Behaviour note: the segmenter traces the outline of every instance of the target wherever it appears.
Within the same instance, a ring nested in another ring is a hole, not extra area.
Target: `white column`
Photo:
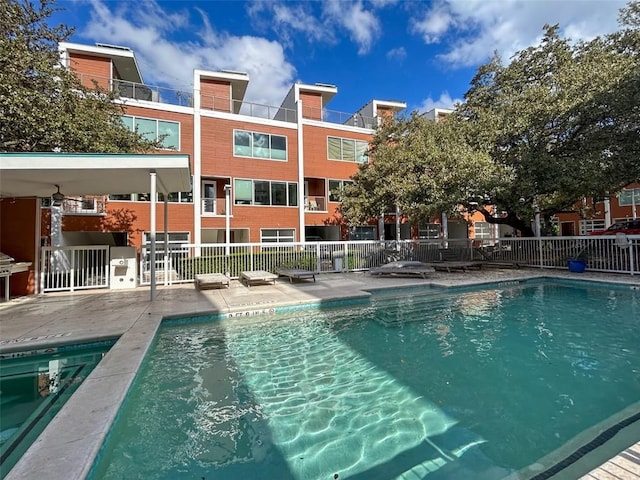
[[[156,236],[156,172],[150,172],[150,279],[151,283],[150,292],[150,300],[154,301],[156,294]]]
[[[305,242],[305,223],[304,200],[304,157],[302,115],[302,100],[298,98],[296,103],[297,129],[298,155],[298,202],[299,224],[299,238],[301,242]]]
[[[225,253],[227,256],[230,255],[230,202],[231,186],[232,185],[228,184],[223,187],[225,194]]]
[[[194,228],[194,244],[201,244],[201,206],[202,204],[201,195],[201,117],[200,113],[201,107],[200,80],[200,71],[194,70],[194,89],[193,94],[194,114],[194,142],[193,149],[194,153],[193,166],[193,186],[192,184],[193,200]],[[196,256],[200,256],[200,250],[198,247],[195,251]]]
[[[605,224],[605,228],[608,228],[612,223],[611,215],[610,198],[608,193],[607,193],[604,200],[604,206]]]
[[[446,212],[442,212],[441,215],[441,222],[443,237],[444,240],[448,239],[448,216]]]
[[[401,211],[400,206],[396,205],[395,215],[396,219],[396,242],[400,242],[401,238],[401,232],[400,221]],[[400,247],[399,243],[398,244],[398,250]]]
[[[164,286],[168,285],[170,277],[169,272],[169,253],[168,230],[168,193],[165,193],[164,198],[164,236]]]

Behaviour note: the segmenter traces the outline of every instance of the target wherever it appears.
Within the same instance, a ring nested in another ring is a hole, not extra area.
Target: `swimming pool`
[[[640,409],[640,291],[621,287],[557,281],[534,281],[491,286],[483,289],[431,290],[375,295],[371,303],[340,309],[299,310],[273,316],[163,325],[93,470],[91,478],[240,478],[323,479],[458,478],[497,479],[519,471],[523,478],[547,478],[557,465],[574,462],[577,450],[628,423]],[[598,450],[602,461],[627,445],[617,435]]]
[[[4,355],[0,362],[0,478],[4,478],[28,448],[98,363],[114,342],[101,342],[89,344],[44,349],[36,355],[31,355],[32,352],[20,352]]]

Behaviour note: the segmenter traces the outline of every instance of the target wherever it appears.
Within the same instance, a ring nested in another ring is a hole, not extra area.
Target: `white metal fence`
[[[98,288],[108,288],[109,270],[109,246],[98,245],[96,246],[78,246],[42,247],[40,275],[40,292],[46,292]]]
[[[614,236],[553,237],[531,238],[504,238],[489,247],[476,248],[474,241],[469,239],[405,241],[396,242],[366,241],[287,243],[258,243],[230,244],[227,249],[226,244],[187,244],[171,249],[166,257],[162,250],[157,252],[156,263],[156,280],[167,284],[192,281],[195,275],[201,273],[224,273],[237,279],[244,270],[265,270],[273,272],[280,268],[298,268],[323,272],[363,271],[396,260],[416,260],[424,262],[437,262],[443,259],[442,250],[455,251],[455,256],[462,260],[492,260],[532,267],[566,269],[568,260],[580,258],[586,261],[587,269],[593,271],[636,274],[640,271],[640,235],[621,238]],[[140,263],[140,284],[149,284],[149,260]]]
[[[155,282],[166,285],[193,281],[195,275],[201,273],[224,273],[237,279],[244,270],[264,270],[275,272],[281,268],[296,268],[321,272],[363,271],[396,260],[416,260],[424,262],[443,261],[443,250],[461,260],[493,260],[531,267],[565,269],[569,259],[584,259],[589,271],[635,274],[640,273],[640,235],[630,236],[593,236],[525,238],[502,238],[492,246],[477,248],[473,240],[461,239],[449,240],[367,241],[284,243],[204,244],[171,245],[167,256],[163,250],[164,243],[157,244]],[[40,279],[42,292],[109,287],[109,246],[80,246],[75,247],[43,247]],[[139,284],[150,285],[150,253],[143,247],[139,262]]]

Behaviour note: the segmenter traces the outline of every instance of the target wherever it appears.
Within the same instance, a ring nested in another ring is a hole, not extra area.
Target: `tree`
[[[622,28],[618,32],[586,42],[573,43],[559,35],[557,26],[547,26],[541,43],[517,53],[507,66],[497,55],[478,69],[463,102],[444,123],[434,123],[417,114],[388,123],[378,130],[372,144],[372,164],[363,166],[354,177],[355,185],[346,189],[343,211],[351,221],[363,221],[396,204],[414,221],[422,221],[443,211],[456,212],[460,206],[468,212],[480,211],[488,222],[512,226],[526,236],[534,235],[530,225],[536,211],[549,220],[555,213],[574,209],[574,205],[585,196],[601,198],[640,177],[640,83],[640,3],[635,1],[621,11]]]
[[[414,112],[410,117],[387,119],[378,129],[370,146],[370,156],[374,161],[370,164],[363,164],[353,178],[354,183],[345,187],[341,210],[351,223],[364,222],[384,212],[400,207],[403,213],[416,222],[426,221],[444,211],[457,214],[456,206],[479,189],[479,184],[494,184],[509,173],[498,168],[487,154],[471,148],[460,134],[458,123],[454,121],[434,122]],[[479,169],[485,173],[480,182],[476,175]]]
[[[122,107],[113,103],[114,93],[96,87],[92,89],[84,87],[73,72],[62,67],[57,44],[68,39],[72,32],[67,26],[61,25],[50,27],[46,20],[56,11],[51,0],[42,0],[38,6],[28,0],[3,0],[3,5],[0,9],[0,27],[2,31],[0,38],[0,151],[16,152],[39,151],[84,152],[104,152],[108,153],[149,151],[159,145],[154,142],[150,142],[125,127],[120,118],[123,112]]]
[[[497,56],[480,68],[455,115],[465,120],[466,138],[470,145],[488,153],[496,164],[513,172],[512,183],[497,191],[483,191],[483,201],[466,207],[482,213],[488,222],[513,224],[517,218],[527,223],[535,211],[540,211],[544,219],[549,219],[558,212],[580,210],[575,207],[583,197],[602,198],[640,177],[640,114],[639,87],[640,57],[639,2],[633,2],[621,11],[622,29],[610,35],[575,44],[559,36],[557,26],[546,26],[544,37],[540,44],[520,52],[504,67]],[[494,218],[487,205],[495,205],[507,214],[501,218]]]

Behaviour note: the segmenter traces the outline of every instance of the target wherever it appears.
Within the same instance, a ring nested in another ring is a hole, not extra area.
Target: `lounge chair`
[[[306,279],[313,278],[314,283],[317,279],[315,277],[317,272],[300,269],[278,269],[277,273],[280,276],[287,276],[292,284],[293,279]]]
[[[241,280],[249,287],[253,284],[255,284],[271,282],[275,285],[275,281],[278,277],[278,275],[267,271],[261,270],[255,271],[245,271],[241,272]]]
[[[441,261],[431,263],[435,270],[440,271],[445,271],[449,272],[454,271],[466,271],[470,269],[481,269],[484,262],[469,260],[465,258],[465,253],[459,249],[440,249],[440,255]]]
[[[229,288],[230,284],[230,278],[222,273],[213,273],[209,274],[196,274],[194,280],[195,288],[199,290],[207,288],[220,287],[224,287]]]
[[[428,274],[433,273],[435,268],[432,265],[417,261],[395,261],[386,264],[380,267],[372,268],[368,271],[370,275],[379,276],[390,276],[413,277],[418,276],[422,278],[426,278]]]
[[[501,258],[503,252],[495,250],[485,250],[481,248],[475,248],[474,250],[481,256],[483,257],[482,264],[483,266],[503,268],[520,268],[519,263],[515,261],[511,261]]]

